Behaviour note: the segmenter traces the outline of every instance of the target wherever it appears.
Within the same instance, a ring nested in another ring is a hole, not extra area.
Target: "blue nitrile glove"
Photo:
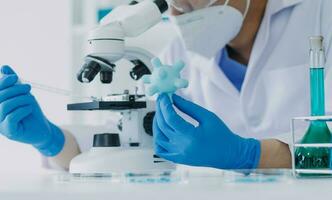
[[[0,133],[10,139],[16,141],[33,145],[36,148],[45,156],[55,156],[61,151],[64,145],[64,136],[61,130],[53,124],[47,120],[33,95],[30,94],[31,86],[26,84],[22,84],[18,81],[18,77],[12,69],[6,65],[1,68],[2,77],[0,80]]]
[[[195,120],[200,124],[196,127],[186,121],[177,114],[172,104],[168,95],[162,94],[158,98],[157,103],[157,107],[153,125],[155,148],[156,154],[161,157],[176,163],[197,166],[213,167],[223,169],[253,169],[257,168],[260,158],[260,141],[253,139],[249,139],[243,138],[235,134],[213,113],[176,95],[173,95],[174,106]]]

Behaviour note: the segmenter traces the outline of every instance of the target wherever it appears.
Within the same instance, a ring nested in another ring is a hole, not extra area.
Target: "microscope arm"
[[[119,25],[122,29],[125,37],[135,37],[140,35],[161,21],[162,13],[168,9],[167,1],[163,0],[157,0],[153,1],[149,0],[146,0],[141,2],[134,5],[126,5],[120,6],[116,8],[109,14],[102,19],[100,23],[100,27]]]

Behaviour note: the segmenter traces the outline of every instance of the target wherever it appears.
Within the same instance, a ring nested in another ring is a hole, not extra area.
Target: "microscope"
[[[142,94],[130,94],[129,89],[120,94],[111,94],[101,98],[88,102],[75,103],[67,105],[67,110],[74,111],[89,111],[107,110],[121,113],[121,119],[118,124],[118,133],[95,133],[93,140],[93,146],[90,150],[79,155],[72,160],[70,164],[70,173],[76,175],[110,175],[127,173],[128,174],[138,174],[166,172],[170,172],[175,169],[175,165],[154,155],[152,125],[155,103],[149,100]],[[126,46],[126,38],[139,36],[162,20],[162,15],[168,8],[168,3],[164,0],[145,0],[141,2],[134,1],[127,5],[117,7],[109,14],[101,20],[100,25],[89,33],[88,40],[88,52],[83,65],[77,75],[78,82],[89,83],[99,75],[101,83],[106,84],[112,83],[113,77],[116,71],[118,61],[125,59],[132,63],[133,67],[128,75],[134,80],[139,81],[145,74],[151,74],[152,68],[151,60],[154,56],[147,51],[138,47],[130,47]]]

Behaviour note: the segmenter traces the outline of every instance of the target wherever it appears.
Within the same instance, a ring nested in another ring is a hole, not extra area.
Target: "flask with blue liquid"
[[[311,103],[311,116],[325,116],[324,74],[325,54],[323,47],[323,37],[319,36],[310,37],[310,81]],[[329,148],[315,147],[298,147],[295,152],[295,164],[297,169],[325,169],[329,168],[330,162],[330,152]],[[302,144],[317,143],[331,143],[331,133],[325,121],[312,121],[309,127],[301,141]]]

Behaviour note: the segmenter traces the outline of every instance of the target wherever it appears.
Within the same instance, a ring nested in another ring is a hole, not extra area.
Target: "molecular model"
[[[146,84],[150,84],[150,86],[148,87],[146,92],[148,96],[152,96],[155,94],[166,93],[171,96],[174,93],[179,89],[188,87],[188,81],[184,79],[181,79],[180,74],[180,73],[185,66],[184,62],[180,61],[176,62],[173,66],[165,65],[162,64],[159,58],[154,58],[151,62],[154,68],[152,74],[143,76],[143,82]]]

